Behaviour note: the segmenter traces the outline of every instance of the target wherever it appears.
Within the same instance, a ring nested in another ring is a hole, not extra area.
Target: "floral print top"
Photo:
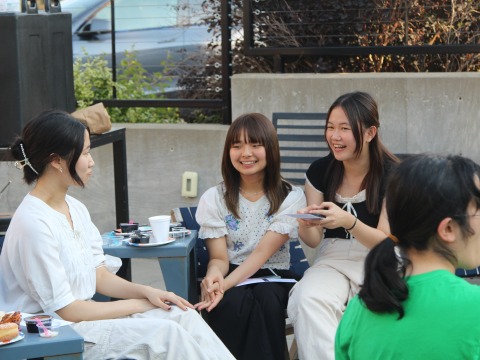
[[[265,195],[253,203],[241,195],[239,197],[239,213],[240,219],[235,218],[228,210],[225,203],[223,193],[223,183],[206,191],[202,196],[197,207],[196,220],[200,224],[199,237],[204,239],[226,237],[228,254],[230,263],[239,265],[250,255],[267,231],[272,231],[282,234],[288,234],[290,239],[296,239],[298,235],[298,223],[295,218],[290,217],[285,214],[295,213],[306,206],[306,200],[302,189],[294,186],[276,213],[270,216],[267,215],[270,205]],[[289,269],[290,263],[289,244],[287,241],[261,268]]]

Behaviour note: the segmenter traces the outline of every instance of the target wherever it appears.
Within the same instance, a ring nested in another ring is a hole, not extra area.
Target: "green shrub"
[[[83,108],[93,104],[95,100],[102,100],[113,99],[113,87],[116,87],[117,99],[156,99],[163,98],[163,93],[170,79],[159,73],[149,74],[138,61],[136,51],[125,51],[125,57],[117,68],[117,78],[115,83],[112,79],[112,71],[107,62],[102,56],[89,56],[86,52],[84,57],[75,59],[73,66],[75,96],[77,103],[77,108]],[[119,108],[113,107],[107,109],[113,122],[134,123],[175,123],[182,122],[177,108]]]
[[[74,91],[77,104],[77,108],[83,108],[93,104],[95,99],[109,99],[112,95],[114,83],[112,79],[112,73],[106,60],[98,56],[90,56],[82,60],[78,58],[73,62],[74,85]]]

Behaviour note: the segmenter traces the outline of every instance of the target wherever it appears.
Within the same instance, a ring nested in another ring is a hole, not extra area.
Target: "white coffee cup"
[[[160,215],[158,216],[149,217],[149,222],[152,229],[153,236],[154,237],[150,239],[150,243],[154,242],[155,243],[162,243],[168,241],[169,237],[169,233],[170,217],[169,215]]]

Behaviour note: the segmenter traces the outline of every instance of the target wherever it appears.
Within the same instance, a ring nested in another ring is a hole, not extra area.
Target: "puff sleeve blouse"
[[[263,237],[267,231],[273,231],[282,234],[288,234],[290,239],[296,239],[298,235],[298,222],[285,214],[294,213],[306,206],[306,200],[302,189],[294,186],[275,214],[267,216],[270,205],[265,195],[253,203],[241,195],[239,197],[239,220],[227,209],[223,194],[224,190],[222,183],[206,191],[202,196],[197,207],[196,220],[200,224],[199,237],[204,239],[226,237],[228,254],[230,263],[240,265],[251,253]],[[289,246],[287,241],[261,268],[288,269],[290,261]]]

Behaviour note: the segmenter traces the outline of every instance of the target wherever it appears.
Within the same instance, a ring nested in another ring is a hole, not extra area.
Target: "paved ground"
[[[475,277],[473,278],[467,278],[466,280],[471,283],[473,284],[480,285],[480,277]]]
[[[165,289],[165,285],[158,261],[157,259],[131,259],[132,271],[132,279],[134,282],[143,284],[162,289]]]

